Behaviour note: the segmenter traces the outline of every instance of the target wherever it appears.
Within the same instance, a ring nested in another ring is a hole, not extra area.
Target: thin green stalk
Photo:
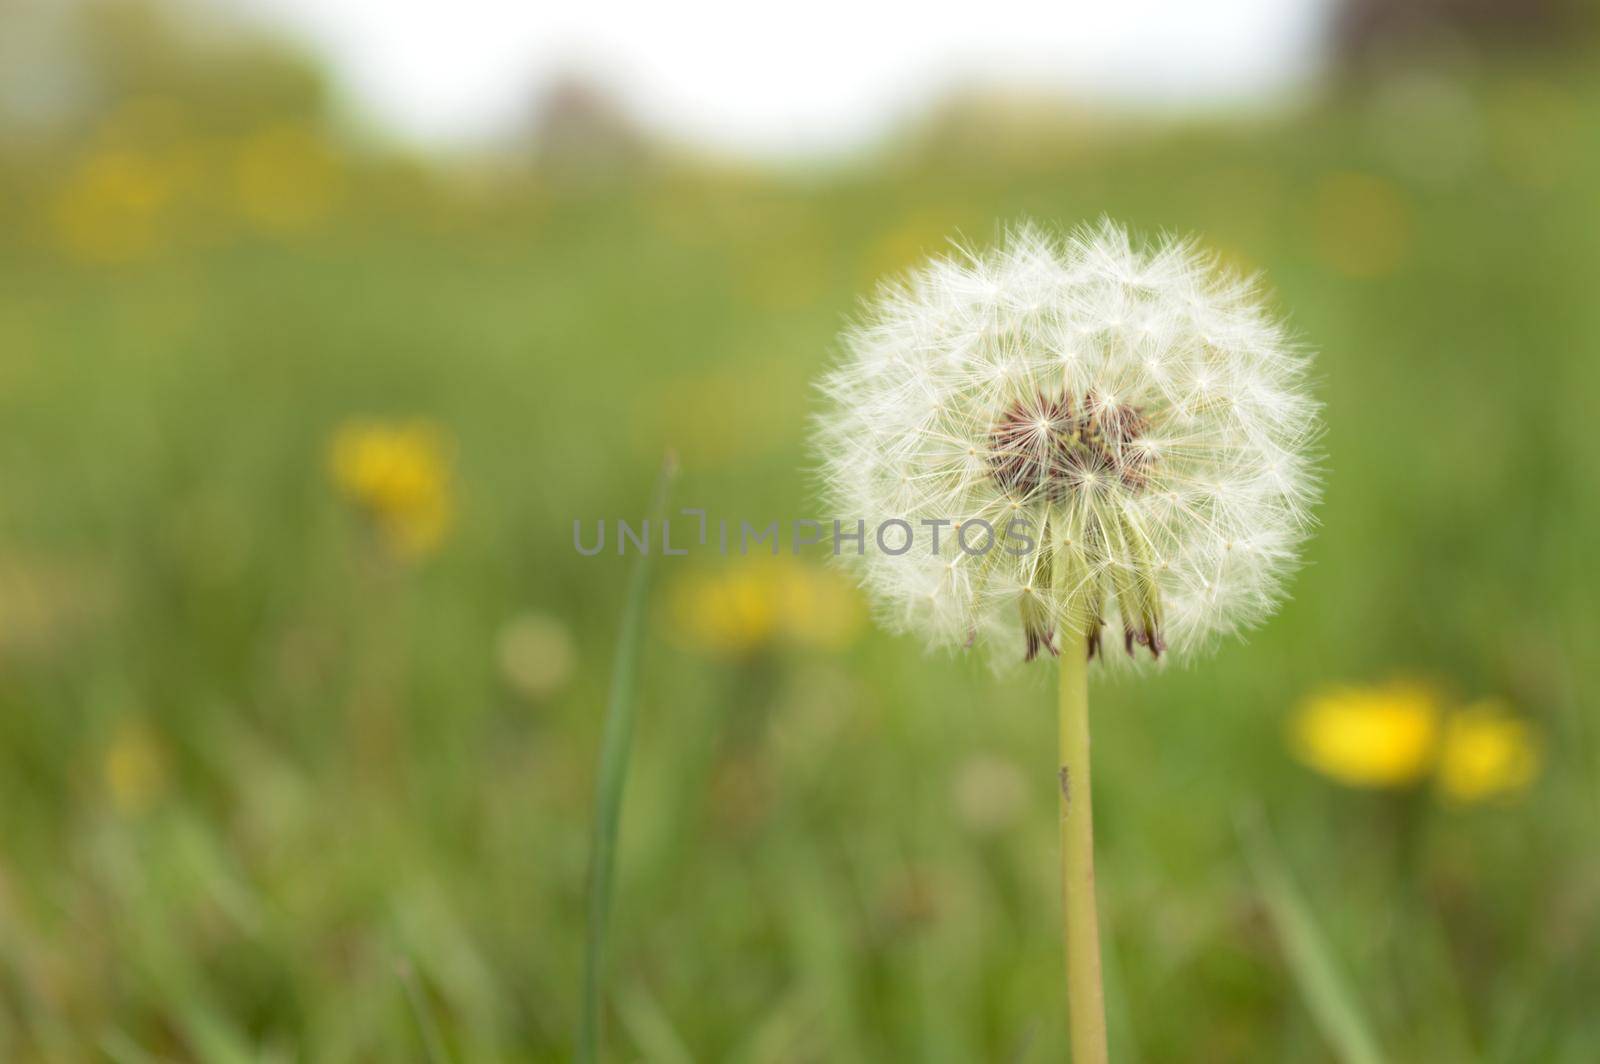
[[[1085,641],[1082,634],[1064,630],[1061,634],[1059,717],[1061,817],[1060,824],[1064,919],[1063,930],[1066,961],[1071,1055],[1074,1064],[1105,1064],[1108,1054],[1100,953],[1094,865],[1087,679],[1088,662]]]
[[[424,1055],[428,1064],[448,1064],[450,1058],[445,1050],[442,1036],[416,975],[414,968],[408,960],[403,960],[396,970],[423,1043]]]
[[[1278,935],[1290,971],[1313,1020],[1343,1064],[1381,1064],[1384,1059],[1360,1006],[1338,969],[1331,950],[1319,930],[1310,907],[1293,880],[1272,839],[1264,817],[1257,811],[1241,811],[1237,823],[1246,856]]]
[[[599,1058],[604,982],[605,948],[621,809],[636,710],[635,688],[652,559],[657,548],[649,543],[639,556],[630,577],[616,648],[598,769],[588,891],[588,917],[581,1021],[576,1057],[581,1064],[594,1064]],[[668,454],[658,478],[649,515],[649,533],[660,537],[670,488],[677,469],[675,456]]]

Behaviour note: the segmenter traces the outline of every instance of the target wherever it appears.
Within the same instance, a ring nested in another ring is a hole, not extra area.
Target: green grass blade
[[[101,1038],[99,1045],[101,1053],[114,1064],[156,1064],[157,1059],[141,1048],[125,1034],[120,1031],[112,1031]]]
[[[1238,817],[1239,832],[1246,856],[1285,954],[1289,969],[1317,1026],[1344,1064],[1380,1064],[1383,1059],[1365,1016],[1339,972],[1331,951],[1312,917],[1310,906],[1298,889],[1278,851],[1263,817],[1255,812]]]
[[[178,1025],[186,1040],[199,1058],[219,1064],[256,1064],[257,1055],[246,1038],[221,1016],[198,1004],[181,1006],[178,1015]]]
[[[449,1064],[449,1056],[445,1049],[442,1036],[432,1011],[425,997],[414,967],[407,959],[398,964],[397,974],[414,1017],[425,1052],[425,1058],[429,1064]]]
[[[693,1064],[695,1058],[682,1037],[656,1001],[641,987],[619,993],[618,1010],[622,1024],[631,1035],[642,1059],[658,1064]]]
[[[636,709],[635,688],[651,569],[655,552],[653,548],[639,555],[630,578],[615,653],[610,694],[603,730],[595,799],[595,815],[589,872],[588,919],[581,1024],[578,1036],[578,1061],[591,1064],[598,1060],[604,986],[603,967],[620,815]],[[665,518],[667,500],[676,471],[676,457],[668,455],[654,490],[649,527],[654,536]]]

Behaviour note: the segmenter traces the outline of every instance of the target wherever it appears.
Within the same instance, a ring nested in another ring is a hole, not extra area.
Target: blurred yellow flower
[[[284,123],[261,130],[242,142],[234,162],[235,188],[243,215],[263,229],[278,233],[295,233],[311,229],[330,213],[340,192],[341,176],[337,160],[323,137],[311,129]]]
[[[161,234],[161,213],[172,195],[172,183],[162,165],[155,159],[135,151],[104,151],[83,160],[62,184],[54,200],[51,219],[60,247],[73,258],[96,263],[122,262],[137,259],[155,249]]]
[[[777,604],[772,585],[751,568],[742,566],[725,572],[692,575],[679,582],[671,599],[672,631],[688,645],[717,655],[734,656],[763,646],[771,641],[777,626]]]
[[[1347,786],[1376,788],[1405,786],[1421,779],[1431,769],[1439,727],[1440,701],[1436,691],[1427,685],[1410,682],[1396,682],[1380,686],[1336,688],[1312,697],[1303,704],[1291,723],[1290,746],[1296,757],[1311,768]]]
[[[329,450],[329,473],[338,490],[373,521],[387,546],[399,557],[414,559],[430,554],[440,546],[453,521],[454,509],[450,437],[439,425],[424,421],[397,423],[351,421],[337,429]]]
[[[1482,700],[1453,713],[1446,721],[1440,745],[1437,780],[1441,794],[1452,802],[1469,803],[1525,790],[1539,774],[1543,753],[1529,724],[1511,714],[1506,706],[1495,700]]]
[[[676,586],[668,602],[672,632],[689,647],[719,656],[740,656],[781,641],[824,649],[837,649],[846,645],[858,634],[863,618],[859,595],[840,573],[799,562],[788,556],[741,559],[724,570],[686,575]]]
[[[839,650],[850,644],[858,634],[864,619],[862,601],[856,588],[845,576],[835,570],[793,562],[780,580],[781,630],[795,643],[822,650]]]
[[[166,789],[168,774],[165,754],[155,736],[142,724],[124,722],[117,730],[103,755],[102,772],[107,791],[115,808],[121,813],[132,815],[146,811]]]

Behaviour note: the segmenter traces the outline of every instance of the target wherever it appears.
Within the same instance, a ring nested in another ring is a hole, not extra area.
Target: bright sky
[[[399,132],[436,143],[471,143],[528,116],[537,89],[564,73],[585,73],[615,88],[633,111],[657,127],[717,146],[776,155],[843,148],[870,137],[951,85],[971,80],[1160,104],[1209,105],[1256,99],[1292,87],[1316,71],[1320,26],[1331,0],[927,0],[813,0],[802,5],[748,0],[345,0],[225,0],[244,6],[308,39],[331,60],[341,85],[359,106]]]

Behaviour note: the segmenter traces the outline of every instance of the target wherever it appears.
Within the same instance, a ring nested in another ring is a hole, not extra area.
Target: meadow
[[[1600,83],[1583,64],[1501,62],[1388,72],[1272,114],[1163,125],[974,96],[859,158],[805,167],[709,160],[678,150],[621,161],[454,163],[410,156],[340,132],[310,74],[264,61],[260,78],[167,62],[120,73],[102,106],[57,142],[0,147],[0,1058],[43,1061],[426,1060],[431,1038],[458,1061],[567,1060],[577,1025],[592,792],[602,713],[630,558],[578,556],[571,522],[641,517],[664,452],[680,456],[677,502],[731,518],[820,517],[805,437],[838,330],[873,285],[960,237],[980,244],[1023,217],[1067,225],[1109,214],[1145,233],[1198,233],[1237,268],[1259,271],[1317,361],[1326,425],[1321,523],[1285,608],[1264,628],[1196,666],[1095,680],[1096,825],[1114,1057],[1121,1061],[1337,1060],[1290,968],[1239,827],[1264,822],[1388,1060],[1588,1062],[1600,1054],[1600,740],[1594,715],[1600,387]],[[813,550],[777,559],[661,558],[650,608],[612,927],[608,1059],[661,1061],[1051,1060],[1063,1056],[1050,678],[879,633],[857,593]],[[1295,753],[1293,720],[1308,698],[1408,682],[1442,709],[1492,702],[1535,737],[1537,768],[1493,794],[1441,785],[1428,750],[1382,779],[1341,779]]]

